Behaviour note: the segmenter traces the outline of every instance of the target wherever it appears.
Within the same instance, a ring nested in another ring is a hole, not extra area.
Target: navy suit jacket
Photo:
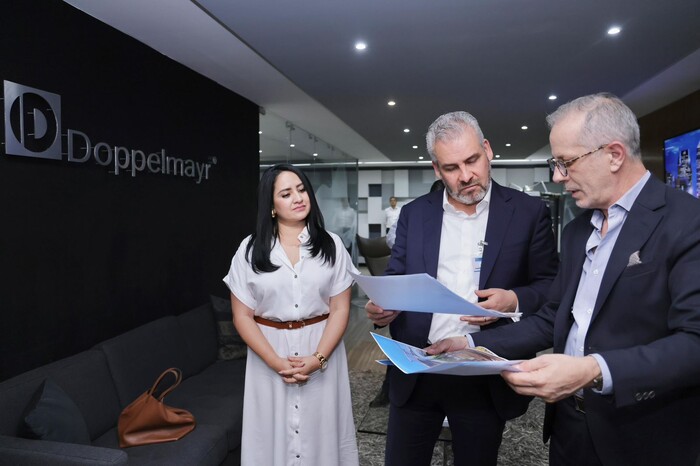
[[[585,341],[585,354],[598,353],[604,358],[610,369],[614,394],[605,396],[588,389],[584,390],[586,418],[597,453],[604,464],[657,464],[692,465],[700,453],[700,202],[687,194],[669,188],[652,176],[643,188],[628,215],[608,262]],[[534,316],[508,328],[491,330],[474,335],[475,344],[485,345],[503,356],[510,357],[517,353],[537,351],[552,346],[555,353],[563,353],[567,337],[573,322],[572,309],[585,258],[585,244],[593,229],[590,223],[592,211],[587,211],[567,225],[562,238],[561,267],[553,286],[549,302]],[[545,439],[549,436],[557,405],[549,405],[545,422]],[[632,264],[629,257],[637,253],[642,263]]]
[[[557,268],[557,254],[549,210],[545,203],[541,200],[492,182],[488,221],[484,241],[488,243],[484,250],[479,288],[500,288],[513,290],[518,297],[520,311],[526,316],[533,314],[544,302]],[[420,197],[403,207],[398,221],[396,240],[386,272],[390,275],[426,273],[436,278],[440,248],[451,245],[441,245],[443,189]],[[433,314],[403,311],[389,326],[393,339],[421,348],[426,346]],[[509,419],[525,413],[530,398],[516,395],[499,376],[488,376],[496,409],[503,419]],[[408,400],[414,388],[416,376],[404,374],[397,370],[389,370],[389,391],[391,402],[400,407]],[[509,319],[500,319],[491,326],[498,326],[513,322]],[[520,355],[527,358],[529,352]]]

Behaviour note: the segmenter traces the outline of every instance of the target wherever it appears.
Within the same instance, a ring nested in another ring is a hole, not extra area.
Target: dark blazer
[[[556,272],[557,264],[557,254],[549,211],[545,203],[541,200],[492,182],[492,188],[488,222],[485,237],[486,245],[482,262],[479,289],[500,288],[513,290],[518,296],[520,310],[526,316],[535,312],[543,303]],[[420,197],[403,207],[398,222],[396,240],[386,274],[406,274],[427,273],[436,278],[440,248],[449,246],[440,244],[441,238],[443,209],[442,205],[444,189]],[[413,312],[403,312],[390,324],[390,331],[393,338],[417,347],[426,347],[432,318],[432,314]],[[526,411],[530,398],[517,395],[504,383],[500,376],[487,376],[497,410],[502,419],[509,419],[521,415]],[[414,388],[416,376],[404,374],[397,370],[390,370],[389,375],[390,399],[396,406],[402,406],[409,398]],[[491,326],[498,326],[513,322],[509,319],[500,319]]]
[[[667,187],[653,177],[645,185],[629,213],[618,238],[606,269],[585,342],[585,354],[598,353],[604,358],[611,371],[614,395],[602,396],[588,389],[584,390],[586,417],[596,452],[604,464],[692,465],[700,453],[700,202],[687,194]],[[571,312],[585,257],[585,244],[592,230],[590,223],[592,212],[587,211],[567,225],[562,238],[561,268],[552,288],[551,300],[534,316],[506,329],[498,329],[474,335],[474,343],[486,346],[507,357],[523,352],[533,352],[553,345],[555,353],[562,353],[573,319]],[[557,405],[549,405],[545,422],[545,439],[549,436]],[[630,258],[637,251],[642,263],[630,266]]]

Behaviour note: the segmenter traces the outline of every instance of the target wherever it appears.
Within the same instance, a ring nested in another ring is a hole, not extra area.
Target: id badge
[[[475,274],[479,274],[481,270],[481,266],[483,257],[480,255],[473,258],[473,270]]]

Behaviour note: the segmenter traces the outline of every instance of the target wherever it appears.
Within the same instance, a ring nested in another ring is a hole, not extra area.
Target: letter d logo
[[[5,149],[7,154],[61,160],[60,95],[54,94],[4,80],[5,124]]]

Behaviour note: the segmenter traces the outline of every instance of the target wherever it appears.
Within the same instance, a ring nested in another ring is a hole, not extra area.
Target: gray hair
[[[433,162],[438,162],[434,150],[435,144],[439,141],[447,141],[452,140],[463,134],[466,128],[471,128],[475,131],[481,146],[483,147],[484,136],[475,117],[468,112],[460,111],[447,113],[440,116],[431,124],[426,135],[426,142],[427,150]]]
[[[641,160],[640,139],[640,131],[636,116],[618,97],[609,93],[599,93],[581,97],[562,105],[546,118],[550,130],[563,119],[573,113],[585,113],[585,119],[579,137],[579,144],[592,148],[615,141],[620,141],[625,145],[631,156]]]

